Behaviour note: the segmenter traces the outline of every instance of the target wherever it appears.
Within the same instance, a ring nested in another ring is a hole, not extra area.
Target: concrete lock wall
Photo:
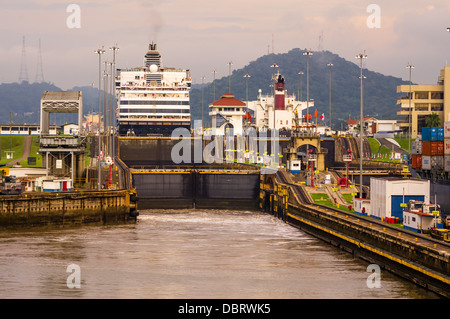
[[[101,223],[125,221],[129,215],[130,211],[130,196],[128,191],[123,190],[121,191],[93,192],[60,192],[28,194],[9,196],[2,196],[0,199],[0,226],[36,225],[59,224],[84,223]]]
[[[376,263],[382,267],[446,297],[450,297],[448,273],[450,273],[450,254],[435,248],[431,245],[426,245],[401,235],[399,232],[387,232],[367,223],[361,223],[353,218],[349,218],[327,209],[299,203],[292,188],[286,189],[279,184],[275,184],[273,189],[261,187],[260,202],[260,207],[291,224],[308,232],[319,238],[372,263]]]
[[[234,208],[238,207],[247,208],[256,208],[259,194],[259,174],[207,173],[192,172],[164,173],[153,173],[133,174],[133,183],[139,197],[139,208],[187,208],[194,207],[201,208]]]

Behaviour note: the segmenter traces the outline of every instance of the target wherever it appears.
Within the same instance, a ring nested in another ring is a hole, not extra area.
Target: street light
[[[330,130],[332,130],[331,127],[332,127],[331,116],[331,74],[333,65],[332,63],[328,63],[327,65],[329,68],[329,109],[330,125]]]
[[[229,63],[228,61],[229,69],[229,91],[231,94],[231,65],[233,65],[232,61],[230,61]]]
[[[302,101],[302,76],[304,73],[305,72],[301,71],[297,73],[300,75],[300,82],[298,91],[298,95],[299,101]]]
[[[362,188],[363,190],[362,183],[363,183],[362,176],[362,170],[363,148],[363,78],[362,69],[363,59],[367,59],[367,55],[364,53],[360,53],[354,58],[360,59],[360,198],[363,198],[362,193]]]
[[[409,124],[408,128],[409,134],[409,159],[411,159],[411,139],[412,123],[412,119],[411,100],[412,96],[411,87],[411,79],[412,69],[415,67],[409,63],[408,64],[405,68],[409,68]]]
[[[97,53],[99,57],[99,88],[98,86],[99,94],[99,107],[98,120],[99,124],[98,129],[98,159],[97,163],[98,167],[98,190],[102,189],[101,188],[101,169],[100,162],[101,142],[100,128],[101,124],[101,55],[105,53],[105,49],[104,51],[103,46],[102,47],[93,52]]]
[[[246,113],[245,111],[247,117],[248,112],[248,79],[251,77],[248,73],[246,74],[242,77],[246,78]]]
[[[309,92],[309,59],[311,55],[312,57],[312,52],[311,50],[307,50],[302,54],[307,56],[307,109],[306,120],[308,128],[309,131],[309,129]]]
[[[112,89],[113,97],[112,118],[113,136],[112,141],[113,139],[112,147],[113,159],[115,155],[115,143],[114,139],[115,133],[116,113],[116,62],[115,55],[116,57],[116,52],[119,51],[119,47],[116,44],[109,48],[113,51],[113,56],[112,69],[113,69],[111,77],[112,77],[112,81],[113,85]]]
[[[201,77],[202,81],[202,85],[201,89],[202,95],[202,133],[203,135],[204,123],[204,101],[203,103],[204,97],[204,90],[203,88],[205,76],[203,76]]]
[[[213,73],[213,101],[215,101],[215,79],[216,73],[217,73],[215,69],[214,69],[212,73]]]

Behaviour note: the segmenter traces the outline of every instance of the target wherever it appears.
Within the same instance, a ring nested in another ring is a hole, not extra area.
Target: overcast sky
[[[70,2],[51,0],[0,0],[1,47],[1,68],[0,83],[18,82],[22,58],[22,36],[26,38],[26,62],[29,81],[34,82],[36,75],[39,38],[41,42],[44,79],[64,89],[69,89],[77,85],[98,85],[98,56],[93,52],[102,45],[107,49],[116,43],[121,48],[116,59],[118,68],[141,66],[150,41],[157,42],[164,66],[191,69],[194,83],[200,83],[203,75],[208,83],[213,77],[213,70],[217,71],[216,78],[228,75],[228,62],[233,61],[233,69],[240,68],[268,52],[284,53],[294,48],[317,50],[321,47],[356,63],[355,55],[365,50],[368,57],[364,66],[374,71],[408,79],[407,62],[414,64],[413,82],[424,84],[435,84],[440,71],[450,60],[450,32],[445,31],[450,25],[450,0],[381,1],[341,0],[308,1],[298,0],[271,1],[261,0],[121,0],[81,0]],[[112,60],[112,53],[108,49],[102,60]],[[68,10],[70,4],[76,4],[80,10]]]

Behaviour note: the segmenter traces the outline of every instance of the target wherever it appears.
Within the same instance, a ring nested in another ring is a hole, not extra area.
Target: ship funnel
[[[156,43],[151,42],[153,43],[149,44],[149,50],[145,55],[145,66],[148,67],[149,67],[154,64],[160,67],[160,62],[161,56],[159,52],[157,51],[157,47]]]
[[[275,110],[285,110],[285,88],[284,79],[280,74],[275,85]]]

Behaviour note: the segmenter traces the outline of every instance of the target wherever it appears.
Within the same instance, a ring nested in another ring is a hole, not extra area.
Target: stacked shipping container
[[[425,170],[444,170],[450,173],[450,123],[446,121],[444,127],[422,128],[422,136],[421,141],[416,141],[415,146],[411,152],[416,154],[416,158],[412,160],[413,168]],[[419,161],[418,159],[419,153],[421,156],[421,167],[418,165]],[[445,157],[449,155],[449,159]]]
[[[443,131],[444,141],[444,171],[446,172],[450,172],[450,122],[448,121],[444,123]]]

